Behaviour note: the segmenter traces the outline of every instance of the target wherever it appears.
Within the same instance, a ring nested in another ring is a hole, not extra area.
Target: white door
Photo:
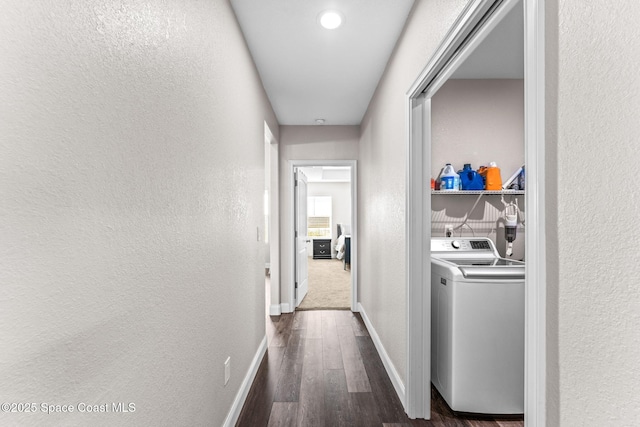
[[[307,231],[307,178],[301,170],[297,170],[296,174],[295,193],[295,246],[296,250],[295,269],[296,274],[295,283],[295,307],[299,306],[307,293],[308,287],[308,263],[307,244],[308,240]]]

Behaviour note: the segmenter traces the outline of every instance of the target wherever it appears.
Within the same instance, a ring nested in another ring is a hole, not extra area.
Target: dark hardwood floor
[[[407,417],[362,320],[358,314],[347,311],[300,311],[269,318],[267,335],[271,337],[267,353],[262,362],[236,425],[242,427],[275,426],[367,426],[399,427],[403,426],[514,427],[524,426],[522,418],[495,418],[454,414],[432,387],[432,420],[412,420]]]

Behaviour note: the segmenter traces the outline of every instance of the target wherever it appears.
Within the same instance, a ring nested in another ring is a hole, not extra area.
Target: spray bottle
[[[513,252],[513,242],[516,238],[516,233],[518,221],[518,209],[517,200],[516,198],[515,203],[511,202],[508,204],[505,203],[503,198],[503,202],[505,205],[505,236],[507,243],[506,256],[512,256]]]

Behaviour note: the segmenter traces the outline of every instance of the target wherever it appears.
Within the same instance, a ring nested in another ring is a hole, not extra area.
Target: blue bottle
[[[479,173],[472,169],[470,164],[464,164],[463,170],[458,171],[460,178],[462,190],[484,190],[484,181],[482,177]]]

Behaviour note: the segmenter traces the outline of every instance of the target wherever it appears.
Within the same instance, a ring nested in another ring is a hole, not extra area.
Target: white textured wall
[[[361,125],[359,184],[359,261],[359,295],[364,308],[390,357],[402,378],[406,376],[406,322],[407,318],[405,244],[406,154],[406,92],[422,70],[449,28],[466,3],[466,0],[417,0],[412,14],[391,58]]]
[[[638,76],[640,28],[640,3],[632,0],[616,2],[615,8],[605,2],[584,2],[579,0],[547,1],[547,145],[548,152],[547,217],[553,227],[557,222],[557,241],[552,228],[546,235],[549,240],[549,352],[549,425],[576,426],[638,426],[640,422],[640,231],[634,221],[640,209],[640,195],[636,173],[640,164],[640,119],[640,80]]]
[[[264,334],[264,246],[256,241],[256,226],[263,224],[262,199],[264,175],[263,121],[267,119],[275,130],[277,124],[227,1],[58,1],[38,2],[6,0],[0,18],[0,278],[1,402],[28,402],[58,404],[135,402],[135,413],[69,414],[48,415],[0,413],[0,425],[221,425]],[[223,387],[223,362],[228,355],[232,360],[231,382]]]
[[[489,162],[495,161],[500,169],[503,180],[508,179],[524,162],[524,95],[523,80],[511,79],[452,80],[446,82],[432,98],[432,121],[431,174],[434,179],[446,163],[452,163],[456,170],[462,169],[465,163],[470,163],[476,171],[480,165],[488,166]]]
[[[431,175],[435,179],[446,163],[452,163],[456,170],[462,170],[464,163],[470,163],[476,171],[480,165],[487,165],[494,160],[500,168],[503,181],[507,180],[524,162],[524,104],[523,79],[495,79],[451,80],[445,83],[432,98]],[[504,206],[500,196],[485,195],[466,222],[474,230],[464,227],[455,233],[464,236],[487,236],[495,242],[501,255],[505,257],[506,247],[503,223]],[[461,196],[446,193],[432,196],[432,236],[444,236],[444,228],[446,224],[460,225],[476,201],[478,196]],[[514,245],[513,259],[524,259],[524,228],[520,225]],[[517,198],[519,208],[524,211],[524,196],[508,196],[504,199],[509,202]],[[520,216],[518,220],[523,221],[525,216]]]
[[[280,231],[281,303],[289,304],[289,308],[294,309],[290,297],[293,248],[293,227],[287,227],[288,223],[293,225],[291,217],[292,204],[290,166],[290,160],[357,160],[360,130],[360,126],[280,126],[279,152],[280,218]]]

